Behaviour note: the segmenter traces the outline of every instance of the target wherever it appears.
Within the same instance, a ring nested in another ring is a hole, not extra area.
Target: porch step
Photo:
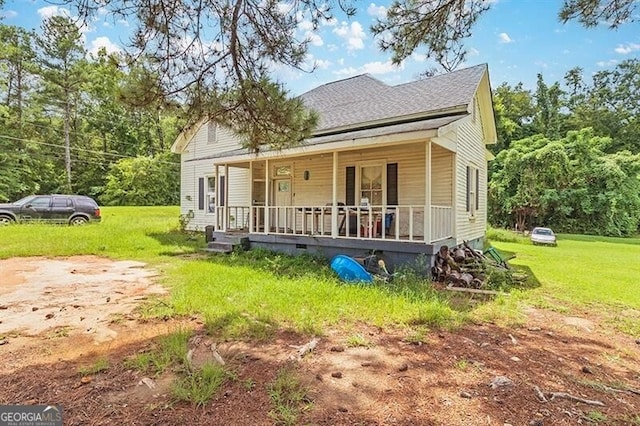
[[[202,251],[217,253],[231,253],[233,250],[233,244],[229,242],[217,241],[212,241],[207,243],[207,247]]]

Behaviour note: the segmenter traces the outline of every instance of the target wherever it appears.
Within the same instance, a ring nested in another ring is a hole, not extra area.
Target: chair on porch
[[[344,232],[344,227],[347,213],[345,207],[345,203],[341,202],[337,202],[336,204],[338,208],[338,216],[342,216],[338,229],[338,233],[339,235]],[[330,202],[325,204],[325,213],[330,214],[332,213],[332,209],[333,203]]]

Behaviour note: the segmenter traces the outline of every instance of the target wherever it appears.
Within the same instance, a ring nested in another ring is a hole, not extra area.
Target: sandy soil
[[[5,343],[0,349],[0,404],[55,403],[63,405],[65,425],[105,424],[153,425],[273,425],[268,387],[281,367],[293,365],[309,390],[310,407],[302,413],[297,424],[334,425],[640,425],[640,344],[632,337],[617,333],[594,312],[567,315],[530,308],[527,325],[508,329],[489,324],[472,324],[454,332],[433,331],[419,345],[406,341],[406,332],[363,326],[347,333],[331,329],[321,337],[316,348],[299,361],[290,361],[310,338],[282,330],[268,343],[215,341],[204,333],[198,317],[144,322],[132,310],[144,295],[161,291],[152,281],[153,272],[133,262],[114,262],[92,257],[62,259],[13,259],[0,262],[0,303],[8,308],[0,311]],[[190,341],[194,362],[210,357],[212,343],[235,375],[209,404],[197,408],[171,399],[171,386],[175,372],[152,378],[125,367],[124,359],[154,346],[154,337],[186,326],[196,333]],[[83,379],[77,370],[105,357],[110,362],[107,370]],[[368,342],[367,347],[349,347],[348,340],[356,332]],[[141,379],[153,379],[152,388]],[[64,326],[66,333],[54,333]]]

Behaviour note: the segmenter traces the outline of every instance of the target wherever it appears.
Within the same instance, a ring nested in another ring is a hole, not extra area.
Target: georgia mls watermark
[[[62,426],[62,407],[51,405],[0,405],[0,426]]]

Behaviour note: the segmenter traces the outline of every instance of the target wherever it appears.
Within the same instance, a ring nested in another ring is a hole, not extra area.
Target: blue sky
[[[504,82],[514,85],[520,81],[529,89],[535,89],[536,73],[542,73],[547,83],[561,81],[566,71],[576,66],[583,67],[587,76],[599,70],[611,68],[625,59],[637,58],[640,53],[640,23],[626,24],[616,31],[605,28],[586,29],[573,22],[562,24],[558,21],[557,14],[562,2],[558,0],[491,0],[492,8],[482,16],[474,28],[472,37],[464,43],[469,51],[465,67],[488,62],[493,89]],[[276,68],[275,72],[293,94],[298,94],[324,83],[364,73],[368,73],[389,84],[396,84],[415,79],[419,73],[432,66],[419,50],[399,67],[391,66],[390,55],[380,52],[369,28],[377,16],[381,16],[390,2],[378,0],[374,2],[355,2],[359,13],[349,19],[338,16],[336,20],[322,25],[316,35],[309,34],[310,24],[302,18],[298,30],[298,37],[311,37],[312,44],[307,63],[316,65],[316,69],[312,74]],[[103,45],[109,50],[119,50],[126,42],[126,36],[132,29],[132,23],[122,21],[116,22],[108,15],[104,15],[83,30],[87,49],[93,52]],[[38,0],[6,0],[2,13],[6,24],[38,29],[44,17],[63,12],[60,6]]]

